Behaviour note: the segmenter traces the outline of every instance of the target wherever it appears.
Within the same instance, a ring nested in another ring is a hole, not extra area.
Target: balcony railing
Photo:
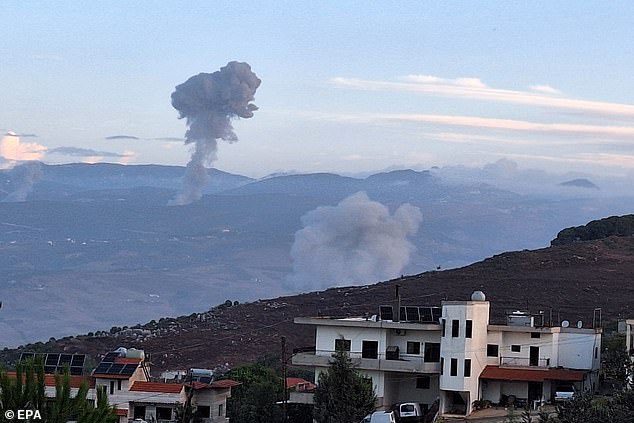
[[[422,373],[438,374],[440,371],[440,362],[425,362],[423,356],[402,355],[397,359],[392,359],[392,357],[383,353],[377,354],[377,358],[362,357],[362,353],[358,352],[350,352],[349,355],[356,367],[363,370],[377,370],[401,372]],[[292,359],[292,364],[299,365],[325,367],[329,365],[332,360],[332,355],[336,352],[320,350],[321,351],[297,353]]]
[[[522,367],[551,367],[550,358],[545,358],[533,359],[526,357],[508,357],[500,356],[500,366],[504,366],[515,367],[515,366]]]

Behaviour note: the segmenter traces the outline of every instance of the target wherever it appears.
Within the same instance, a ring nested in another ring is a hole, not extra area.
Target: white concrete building
[[[494,403],[511,402],[532,404],[551,400],[558,384],[575,384],[578,390],[594,390],[598,388],[601,333],[600,328],[556,327],[544,326],[538,317],[518,312],[509,314],[506,325],[489,325],[489,303],[482,292],[475,292],[470,301],[444,301],[440,309],[425,307],[401,307],[397,321],[392,318],[391,307],[382,307],[382,312],[371,318],[350,318],[340,319],[318,318],[296,318],[294,323],[315,325],[316,329],[315,352],[298,354],[293,357],[293,364],[315,367],[317,383],[320,372],[327,370],[333,352],[338,349],[349,351],[351,357],[360,371],[372,380],[378,399],[378,406],[384,408],[398,402],[418,402],[428,407],[438,398],[441,414],[470,415],[475,400],[488,400]]]

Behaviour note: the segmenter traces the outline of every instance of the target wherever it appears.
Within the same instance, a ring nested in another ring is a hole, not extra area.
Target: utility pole
[[[281,355],[282,367],[283,389],[283,421],[286,422],[287,420],[287,369],[286,346],[286,337],[282,335],[281,340],[281,349],[282,347]]]

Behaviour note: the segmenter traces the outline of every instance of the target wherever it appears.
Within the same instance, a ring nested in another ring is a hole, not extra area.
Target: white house
[[[509,313],[506,325],[489,325],[489,303],[482,292],[476,291],[469,301],[444,301],[440,308],[402,306],[395,317],[390,306],[382,307],[379,315],[368,318],[296,318],[294,323],[315,325],[316,329],[315,352],[295,354],[293,364],[314,367],[317,381],[320,373],[328,367],[333,352],[338,349],[349,351],[351,357],[359,370],[372,380],[378,399],[378,407],[386,408],[397,402],[417,402],[429,407],[438,398],[441,415],[467,415],[471,413],[474,401],[531,403],[551,400],[558,384],[573,384],[580,390],[597,390],[600,361],[601,329],[564,326],[545,326],[542,318],[521,312]]]

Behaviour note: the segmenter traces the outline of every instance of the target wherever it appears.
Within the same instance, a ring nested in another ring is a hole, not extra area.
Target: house
[[[626,350],[634,362],[634,319],[628,319],[624,321],[625,325],[626,339]]]
[[[64,363],[77,363],[70,368],[72,374],[70,375],[71,396],[75,396],[82,383],[86,383],[89,387],[87,399],[96,401],[97,389],[104,389],[108,395],[108,399],[119,418],[119,423],[127,423],[134,420],[149,421],[163,423],[176,422],[176,410],[179,404],[190,404],[195,408],[203,423],[227,423],[230,419],[226,416],[227,400],[231,395],[231,389],[240,383],[232,380],[212,380],[212,371],[201,369],[192,369],[189,373],[190,377],[176,383],[155,382],[150,375],[150,364],[142,350],[120,348],[105,355],[90,376],[77,374],[83,367],[85,355],[76,354],[43,354],[46,373],[63,372]],[[56,394],[54,374],[45,374],[46,395],[53,398]],[[25,353],[21,359],[33,358],[35,354]]]
[[[583,328],[581,323],[572,328],[566,320],[557,326],[546,324],[543,314],[534,315],[518,311],[507,314],[506,325],[490,325],[490,304],[482,292],[476,290],[468,301],[443,301],[440,307],[380,307],[378,314],[368,318],[343,318],[303,317],[295,319],[295,323],[316,326],[315,352],[298,353],[293,358],[293,364],[314,367],[317,381],[320,373],[327,369],[333,352],[340,349],[348,351],[358,369],[373,382],[379,408],[387,408],[398,402],[418,402],[426,408],[439,398],[439,410],[442,415],[469,415],[476,400],[486,400],[496,403],[539,403],[552,400],[556,389],[561,384],[574,384],[578,390],[597,390],[600,361],[601,328]]]

